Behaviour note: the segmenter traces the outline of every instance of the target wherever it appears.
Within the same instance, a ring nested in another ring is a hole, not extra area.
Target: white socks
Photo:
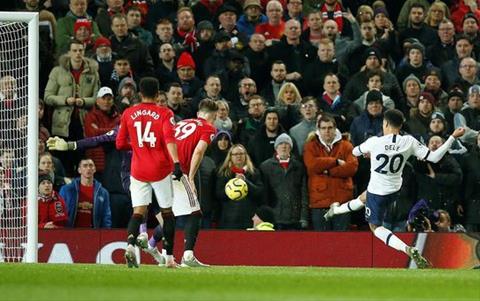
[[[183,255],[183,259],[184,258],[188,260],[192,259],[193,257],[193,251],[191,250],[185,250]]]
[[[333,210],[335,215],[347,213],[352,211],[356,211],[364,207],[364,203],[358,198],[357,198],[345,203],[344,203],[337,207],[333,207],[335,208]]]
[[[406,249],[407,245],[389,230],[382,226],[375,228],[374,234],[376,237],[383,241],[386,245],[395,249],[402,252],[406,253]]]

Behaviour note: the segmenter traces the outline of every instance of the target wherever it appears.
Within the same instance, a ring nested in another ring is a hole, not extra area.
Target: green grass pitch
[[[129,269],[122,265],[70,265],[48,264],[0,264],[0,300],[169,300],[293,300],[439,300],[480,300],[480,270],[421,270],[299,267],[218,267],[170,270],[150,265],[144,265],[137,269]]]

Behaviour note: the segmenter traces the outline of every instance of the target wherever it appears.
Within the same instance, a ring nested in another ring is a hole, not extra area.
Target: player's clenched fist
[[[461,127],[460,127],[456,129],[455,129],[453,133],[452,134],[453,137],[456,138],[463,136],[465,132],[465,128]]]

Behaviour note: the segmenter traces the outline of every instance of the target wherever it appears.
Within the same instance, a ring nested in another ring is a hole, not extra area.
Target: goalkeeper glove
[[[174,170],[172,174],[173,175],[173,179],[176,180],[180,181],[180,180],[183,175],[183,174],[180,167],[180,163],[179,162],[175,162],[177,163],[174,163]]]
[[[59,137],[50,137],[47,141],[47,148],[50,150],[63,151],[76,150],[76,142],[68,142],[63,139]]]

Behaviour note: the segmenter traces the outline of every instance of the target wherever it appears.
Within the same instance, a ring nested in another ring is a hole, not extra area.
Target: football
[[[247,196],[248,192],[248,187],[247,183],[243,180],[238,178],[233,178],[229,180],[225,186],[225,193],[228,197],[229,198],[234,201],[238,201],[241,200]]]

